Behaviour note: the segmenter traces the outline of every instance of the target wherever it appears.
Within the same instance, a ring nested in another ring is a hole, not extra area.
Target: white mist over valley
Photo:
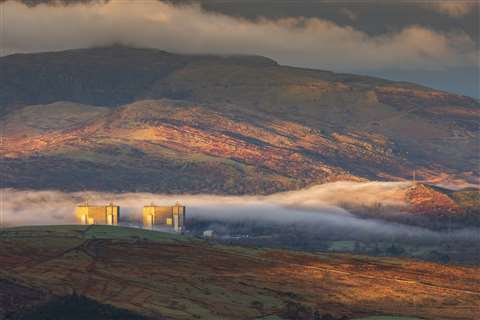
[[[411,215],[405,212],[406,206],[403,197],[405,190],[412,186],[410,182],[336,182],[311,187],[303,190],[279,193],[265,196],[176,195],[141,193],[119,193],[81,192],[69,193],[57,191],[31,191],[8,189],[1,190],[4,198],[3,211],[4,225],[10,226],[64,224],[76,224],[74,212],[77,205],[87,203],[93,205],[102,205],[113,203],[121,207],[120,220],[122,225],[140,226],[142,209],[144,205],[154,204],[159,205],[172,205],[178,201],[187,207],[187,220],[201,221],[214,227],[221,223],[224,230],[228,225],[245,222],[263,226],[298,226],[298,232],[306,232],[314,234],[338,233],[360,238],[368,237],[391,238],[426,238],[431,241],[440,240],[445,237],[463,239],[480,238],[480,230],[465,228],[448,233],[381,219],[381,217],[359,217],[345,208],[389,208],[382,213],[393,218]]]

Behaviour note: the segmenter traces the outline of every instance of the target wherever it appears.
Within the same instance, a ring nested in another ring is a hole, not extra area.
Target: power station
[[[76,215],[77,221],[81,224],[89,225],[96,224],[116,225],[119,223],[120,213],[120,207],[112,204],[105,206],[90,206],[87,204],[81,205],[76,208]]]
[[[153,204],[143,207],[143,224],[145,228],[153,228],[156,226],[164,226],[171,227],[177,232],[181,232],[184,228],[185,216],[186,210],[184,206],[177,202],[174,206],[157,206]]]
[[[144,228],[153,229],[156,227],[162,227],[170,229],[176,232],[180,232],[184,231],[185,223],[186,207],[177,202],[174,206],[158,206],[153,204],[144,206],[142,214],[142,223]],[[111,203],[109,205],[103,206],[93,206],[86,204],[77,206],[75,214],[78,224],[91,225],[95,224],[114,225],[118,225],[120,221],[120,207]]]

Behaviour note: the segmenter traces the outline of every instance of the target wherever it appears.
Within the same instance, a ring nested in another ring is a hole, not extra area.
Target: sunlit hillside
[[[52,53],[14,55],[0,58],[0,102],[2,113],[1,123],[5,128],[0,174],[5,187],[74,190],[146,191],[175,193],[200,192],[236,194],[270,193],[301,188],[314,184],[340,180],[392,180],[411,179],[415,168],[418,180],[467,186],[478,177],[476,161],[479,105],[476,100],[411,84],[353,75],[280,66],[270,59],[252,56],[223,56],[179,55],[152,50],[114,46]]]
[[[480,306],[480,281],[478,269],[433,264],[390,258],[367,258],[358,256],[327,254],[316,255],[280,250],[251,249],[214,245],[204,241],[155,232],[117,227],[88,226],[66,226],[62,227],[34,227],[5,229],[0,234],[0,275],[5,286],[0,286],[0,297],[8,294],[11,300],[3,300],[5,309],[35,308],[46,303],[58,295],[76,294],[141,315],[158,319],[265,319],[311,319],[316,314],[322,316],[329,314],[335,319],[379,315],[415,316],[424,319],[474,319]]]

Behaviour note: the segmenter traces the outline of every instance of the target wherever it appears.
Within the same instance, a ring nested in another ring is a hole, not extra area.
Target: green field
[[[93,239],[117,239],[146,240],[162,242],[175,241],[191,241],[195,239],[174,233],[160,232],[138,228],[102,225],[93,225],[89,226],[81,225],[54,225],[52,226],[18,227],[6,229],[0,232],[0,237],[13,237],[17,238],[40,237],[72,238]]]

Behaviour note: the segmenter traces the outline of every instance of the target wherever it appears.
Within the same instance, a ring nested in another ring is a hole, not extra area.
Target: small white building
[[[205,230],[203,233],[203,237],[206,238],[213,238],[214,236],[215,235],[213,230]]]

